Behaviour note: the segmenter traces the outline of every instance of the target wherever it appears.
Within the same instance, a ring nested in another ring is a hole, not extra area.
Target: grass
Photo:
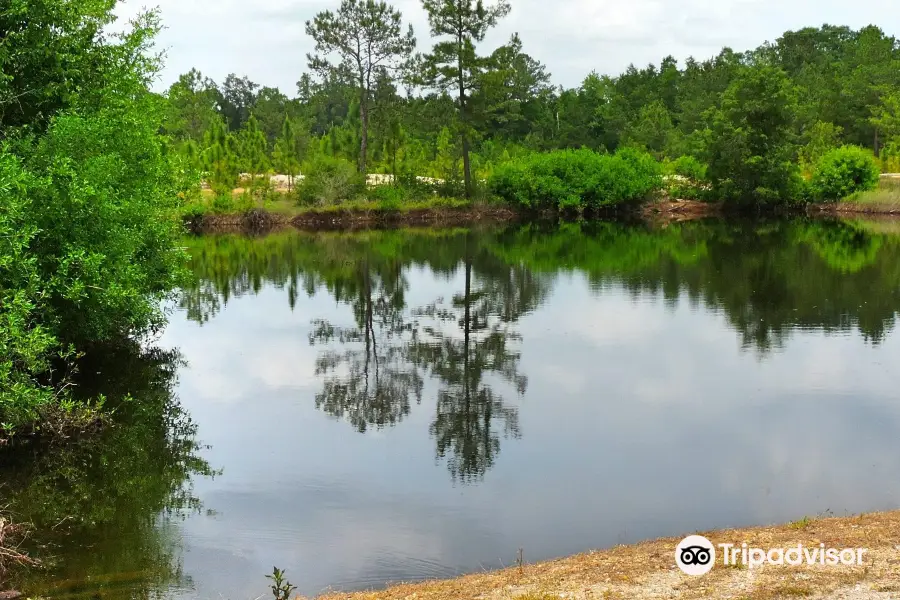
[[[812,521],[808,516],[804,516],[803,518],[796,521],[792,522],[788,525],[789,528],[799,530],[806,529],[811,525]]]
[[[875,212],[896,212],[900,211],[900,178],[882,178],[877,189],[871,191],[858,193],[846,199],[841,203],[845,206],[850,205],[855,206]]]

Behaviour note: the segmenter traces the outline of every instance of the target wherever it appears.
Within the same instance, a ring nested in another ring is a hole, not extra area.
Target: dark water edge
[[[900,236],[891,224],[797,220],[700,220],[661,227],[613,222],[307,233],[289,230],[262,237],[219,235],[186,239],[198,284],[185,290],[162,339],[84,365],[97,376],[84,391],[134,399],[116,411],[120,425],[96,440],[75,447],[1,457],[3,504],[36,526],[30,548],[47,562],[47,571],[19,574],[12,582],[28,593],[57,597],[255,597],[265,592],[272,563],[284,568],[303,594],[459,574],[510,563],[521,546],[531,561],[686,531],[787,521],[809,515],[897,508],[898,500],[900,397],[892,368],[900,354],[894,330],[900,302]]]

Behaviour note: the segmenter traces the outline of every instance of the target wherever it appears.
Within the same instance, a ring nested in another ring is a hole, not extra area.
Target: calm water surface
[[[781,522],[809,515],[868,511],[900,507],[900,340],[894,331],[900,302],[900,239],[890,226],[797,221],[768,223],[690,223],[659,230],[614,224],[350,233],[281,233],[262,238],[219,236],[187,240],[198,284],[184,293],[156,350],[124,349],[99,364],[100,390],[137,399],[122,409],[128,423],[92,450],[50,458],[30,457],[6,468],[18,509],[39,524],[64,520],[58,536],[41,552],[54,558],[49,571],[24,584],[51,596],[255,598],[268,592],[264,575],[279,565],[304,594],[380,586],[392,581],[449,576],[513,563],[520,547],[528,562],[693,530]]]

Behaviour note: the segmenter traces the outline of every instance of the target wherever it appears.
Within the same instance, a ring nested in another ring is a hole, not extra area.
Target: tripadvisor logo
[[[678,567],[686,574],[696,576],[702,575],[708,573],[714,565],[715,561],[715,548],[711,542],[705,537],[697,535],[693,535],[685,538],[677,545],[675,554]]]
[[[717,544],[721,551],[723,565],[727,566],[742,565],[752,569],[768,564],[777,565],[800,566],[804,564],[812,565],[835,566],[839,565],[858,566],[863,564],[863,556],[868,550],[863,548],[846,548],[842,549],[826,548],[823,543],[816,547],[806,547],[801,544],[788,548],[774,548],[767,550],[751,547],[746,543],[739,545],[729,543]],[[716,561],[716,546],[707,538],[697,535],[692,535],[685,538],[677,545],[675,553],[676,563],[684,573],[694,576],[704,575],[712,569]]]

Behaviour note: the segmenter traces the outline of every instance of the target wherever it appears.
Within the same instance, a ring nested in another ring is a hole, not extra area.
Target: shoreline
[[[714,569],[705,575],[694,577],[681,572],[675,562],[675,547],[682,538],[667,537],[493,572],[472,574],[453,579],[393,585],[382,590],[347,593],[326,593],[316,597],[322,600],[475,600],[632,599],[727,599],[768,600],[797,597],[858,600],[885,600],[900,596],[900,517],[899,511],[835,518],[805,519],[784,525],[728,529],[700,533],[716,544],[731,543],[760,548],[795,548],[799,543],[805,548],[866,548],[861,566],[805,564],[799,566],[765,565],[760,567],[724,566],[719,554]]]
[[[252,209],[244,213],[207,214],[185,221],[189,231],[196,234],[213,233],[264,233],[290,227],[300,230],[320,231],[325,230],[350,230],[389,226],[420,226],[425,225],[448,226],[471,225],[479,223],[511,223],[524,218],[521,213],[505,207],[475,206],[460,208],[422,208],[394,211],[360,209],[309,211],[292,215],[260,209]]]
[[[185,218],[186,227],[193,234],[222,233],[266,233],[287,228],[310,231],[367,229],[381,227],[428,226],[459,226],[512,223],[535,218],[558,218],[560,214],[553,212],[533,214],[503,206],[476,205],[459,207],[417,208],[394,210],[352,208],[344,209],[309,210],[293,214],[257,208],[245,212],[220,214],[210,213]],[[610,211],[607,215],[631,216],[653,225],[658,225],[725,216],[722,205],[692,200],[663,200],[648,203],[634,210],[622,211]],[[858,205],[851,203],[809,204],[790,213],[772,213],[805,215],[817,217],[863,217],[873,219],[900,220],[900,208],[892,206]]]

